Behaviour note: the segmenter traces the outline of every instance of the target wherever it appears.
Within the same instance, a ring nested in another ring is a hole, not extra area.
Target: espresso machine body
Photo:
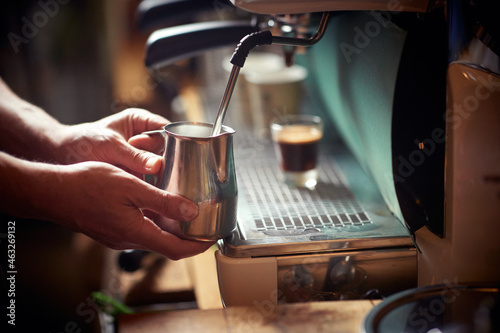
[[[393,1],[343,1],[231,0],[236,7],[260,17],[270,17],[276,21],[305,16],[314,24],[319,12],[331,11],[327,30],[319,43],[305,49],[295,60],[308,69],[307,96],[323,107],[318,112],[333,123],[340,138],[366,175],[366,179],[381,197],[384,207],[373,211],[373,217],[382,211],[399,230],[387,238],[345,239],[326,249],[284,255],[266,254],[267,245],[255,253],[233,237],[222,240],[216,255],[221,293],[225,305],[275,305],[279,299],[292,302],[309,299],[304,293],[316,285],[319,294],[362,297],[367,288],[361,290],[357,273],[373,289],[379,288],[389,293],[413,287],[447,283],[500,283],[500,247],[498,242],[500,214],[500,121],[498,25],[494,16],[494,1],[475,1],[472,6],[468,1],[413,0]],[[245,33],[260,30],[260,26],[246,24],[243,28]],[[167,46],[154,55],[162,59]],[[235,45],[236,34],[227,45]],[[343,267],[342,274],[336,274],[338,267]],[[234,26],[223,28],[235,32]],[[193,53],[179,48],[181,53]]]
[[[225,239],[217,256],[217,260],[221,293],[225,305],[246,305],[265,302],[279,303],[309,300],[362,298],[374,290],[384,296],[417,286],[417,252],[413,231],[424,225],[423,216],[441,222],[443,218],[443,205],[422,211],[422,202],[434,204],[444,201],[444,138],[437,142],[423,163],[413,166],[415,150],[420,154],[419,144],[438,130],[444,133],[444,121],[440,114],[445,107],[446,97],[447,35],[442,11],[422,19],[414,13],[363,11],[332,12],[325,34],[320,42],[307,49],[305,54],[296,60],[309,69],[308,97],[323,104],[325,110],[313,110],[323,117],[331,120],[343,142],[367,175],[367,179],[380,194],[384,207],[367,211],[371,217],[383,211],[387,221],[406,231],[401,233],[382,244],[373,244],[370,233],[359,233],[360,247],[351,241],[336,249],[290,255],[256,255],[245,258],[234,257],[234,242]],[[255,275],[266,276],[250,294],[244,292],[245,286],[252,285]],[[434,31],[432,38],[423,38],[424,33]],[[357,197],[364,197],[369,185],[365,183],[365,191]],[[341,165],[340,158],[335,151],[333,155]],[[353,184],[351,177],[347,175],[348,183]]]
[[[463,1],[435,2],[412,2],[413,8],[403,2],[392,3],[392,7],[386,2],[373,4],[340,1],[318,2],[236,1],[237,6],[254,12],[266,14],[279,13],[286,7],[286,14],[314,10],[333,10],[326,33],[321,42],[308,49],[303,62],[311,73],[309,81],[311,97],[321,100],[341,137],[364,169],[373,179],[390,211],[407,229],[417,251],[416,272],[419,286],[447,283],[500,283],[500,270],[497,264],[500,259],[499,231],[500,209],[498,176],[500,172],[499,138],[500,128],[499,72],[498,27],[494,23],[492,3],[479,1],[474,7]]]

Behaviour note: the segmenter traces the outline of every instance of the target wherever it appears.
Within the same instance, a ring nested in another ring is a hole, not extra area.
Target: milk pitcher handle
[[[141,134],[146,135],[150,135],[159,134],[163,136],[165,139],[166,135],[166,131],[163,129],[159,129],[161,130],[154,130],[142,132]]]

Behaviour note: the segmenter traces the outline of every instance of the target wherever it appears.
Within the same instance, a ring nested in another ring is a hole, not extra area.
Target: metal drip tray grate
[[[262,231],[296,229],[313,229],[333,228],[351,226],[359,226],[372,223],[368,215],[361,207],[345,183],[332,158],[320,158],[318,184],[314,190],[291,187],[279,181],[279,170],[276,159],[272,153],[262,151],[240,160],[236,159],[236,167],[238,175],[238,185],[241,193],[248,205],[248,211],[255,223],[255,228]]]

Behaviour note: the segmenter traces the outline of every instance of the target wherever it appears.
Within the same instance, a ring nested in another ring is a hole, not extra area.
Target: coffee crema
[[[316,167],[318,151],[318,143],[322,137],[322,132],[317,128],[305,125],[288,125],[283,127],[280,131],[276,132],[272,140],[276,141],[279,146],[277,154],[280,158],[280,166],[282,170],[286,171],[301,172],[310,170]]]

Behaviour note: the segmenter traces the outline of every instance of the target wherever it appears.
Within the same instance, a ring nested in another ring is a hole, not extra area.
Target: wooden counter
[[[213,332],[221,333],[228,332],[257,332],[261,333],[282,332],[298,332],[302,333],[311,332],[359,332],[364,317],[379,301],[360,300],[362,301],[343,301],[300,303],[280,305],[274,308],[253,306],[245,307],[232,307],[223,309],[167,311],[127,315],[123,315],[118,318],[118,333],[126,333],[173,332],[202,332],[206,333]]]
[[[344,333],[359,332],[364,317],[379,301],[360,300],[356,301],[341,301],[298,303],[275,306],[263,305],[223,308],[218,288],[213,248],[200,255],[177,262],[169,268],[178,272],[180,263],[186,266],[196,297],[198,309],[162,311],[141,313],[119,316],[117,320],[118,333],[194,332],[198,333],[215,332],[219,333],[230,332],[257,332],[261,333],[280,332],[339,332]],[[166,275],[162,275],[156,279],[167,280]]]

